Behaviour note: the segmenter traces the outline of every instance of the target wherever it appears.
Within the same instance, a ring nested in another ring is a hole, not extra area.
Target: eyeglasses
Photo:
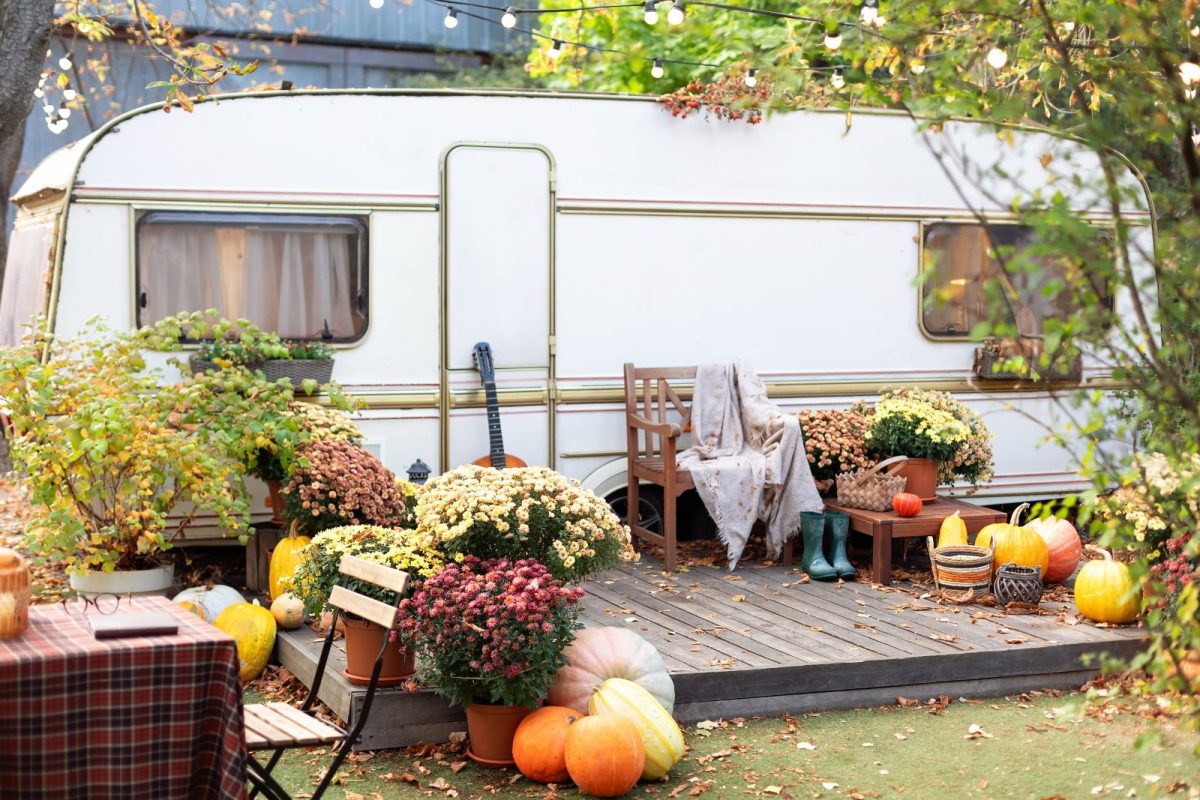
[[[87,615],[89,607],[93,608],[100,614],[109,615],[115,612],[123,599],[128,603],[130,599],[130,594],[120,595],[109,593],[103,593],[92,596],[80,596],[73,599],[64,598],[61,603],[66,613],[75,614],[78,608],[80,614]],[[77,605],[74,601],[78,601]]]

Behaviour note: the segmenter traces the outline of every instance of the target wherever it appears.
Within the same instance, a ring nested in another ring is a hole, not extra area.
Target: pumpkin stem
[[[1111,553],[1106,549],[1090,544],[1084,546],[1086,550],[1095,552],[1101,554],[1104,560],[1109,562],[1113,561]]]
[[[1013,512],[1010,518],[1010,525],[1019,526],[1020,517],[1029,509],[1029,503],[1021,503]]]
[[[289,539],[295,539],[298,523],[298,519],[293,519],[289,527],[288,536]]]

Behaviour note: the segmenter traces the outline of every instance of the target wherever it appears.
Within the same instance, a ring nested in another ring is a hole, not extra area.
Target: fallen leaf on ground
[[[797,749],[810,751],[814,751],[817,749],[815,744],[805,741],[797,743]]]

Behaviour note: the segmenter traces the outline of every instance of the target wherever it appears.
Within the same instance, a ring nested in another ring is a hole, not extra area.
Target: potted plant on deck
[[[343,556],[350,555],[407,572],[415,588],[443,567],[442,559],[424,540],[412,531],[365,525],[332,528],[317,534],[301,554],[301,560],[287,588],[304,602],[306,610],[315,618],[320,618],[334,586],[340,581],[339,566]],[[379,682],[381,686],[397,685],[414,672],[413,654],[396,635],[396,631],[387,631],[374,623],[343,614],[347,665],[344,675],[353,684],[368,685],[374,661],[387,636],[394,642],[385,656]],[[353,581],[348,588],[390,605],[399,600],[390,591],[366,582]]]
[[[897,473],[907,478],[906,491],[919,496],[925,502],[936,501],[936,486],[962,480],[975,485],[990,480],[993,468],[992,435],[980,416],[947,393],[910,388],[885,390],[876,406],[868,411],[870,424],[865,436],[868,451],[878,459],[901,455],[908,457],[908,463]]]
[[[12,422],[12,459],[36,513],[24,538],[32,553],[66,568],[73,588],[82,593],[160,593],[172,584],[172,564],[161,556],[201,512],[215,515],[219,525],[230,535],[246,536],[249,519],[240,463],[183,424],[176,409],[197,393],[161,391],[161,375],[146,368],[135,338],[114,332],[94,321],[72,339],[32,334],[17,347],[0,351],[0,393]]]
[[[404,491],[397,481],[395,475],[370,453],[345,439],[337,438],[323,438],[308,441],[298,447],[290,478],[283,490],[286,517],[296,522],[301,533],[312,534],[331,528],[349,525],[372,525],[390,528],[402,528],[409,522],[409,514]]]
[[[866,469],[874,465],[874,461],[867,453],[865,435],[869,425],[869,418],[857,409],[826,410],[805,410],[795,413],[801,425],[808,463],[819,491],[823,494],[831,492],[838,474]]]
[[[468,756],[487,766],[511,766],[513,736],[522,719],[545,697],[558,669],[567,662],[562,651],[574,640],[578,602],[584,591],[554,578],[546,567],[534,560],[481,559],[465,555],[459,563],[450,563],[418,587],[401,605],[400,635],[419,654],[418,678],[441,696],[466,710],[469,741]]]

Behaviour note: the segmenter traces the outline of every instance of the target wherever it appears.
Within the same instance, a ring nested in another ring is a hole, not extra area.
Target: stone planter
[[[93,597],[100,594],[143,596],[165,596],[173,584],[174,574],[173,562],[156,568],[140,570],[94,571],[69,575],[69,582],[72,589],[80,596]]]

